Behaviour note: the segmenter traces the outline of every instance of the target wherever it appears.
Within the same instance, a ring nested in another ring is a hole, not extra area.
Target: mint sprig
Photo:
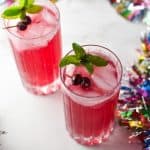
[[[41,11],[43,8],[42,6],[36,5],[31,5],[31,6],[27,8],[27,12],[31,14],[34,14]]]
[[[34,0],[18,0],[18,5],[14,5],[9,7],[5,10],[4,11],[1,16],[2,18],[7,19],[14,19],[19,18],[23,19],[26,15],[26,13],[34,14],[40,12],[43,8],[43,7],[39,5],[35,5],[34,2]]]
[[[73,42],[72,47],[75,53],[77,58],[80,59],[81,59],[86,55],[85,51],[81,46],[76,43],[74,43]]]
[[[83,47],[82,47],[78,44],[77,43],[73,43],[72,46],[75,54],[73,55],[68,55],[63,58],[60,63],[60,67],[64,67],[70,64],[79,65],[83,65],[87,70],[91,75],[94,71],[94,66],[105,66],[109,63],[106,60],[99,56],[86,53],[86,52]]]
[[[61,60],[60,66],[63,67],[70,64],[79,65],[80,65],[80,60],[75,56],[77,55],[69,55],[65,57]]]
[[[2,17],[6,19],[14,19],[18,18],[21,14],[22,9],[21,11],[22,8],[19,6],[12,6],[8,8],[2,13]]]

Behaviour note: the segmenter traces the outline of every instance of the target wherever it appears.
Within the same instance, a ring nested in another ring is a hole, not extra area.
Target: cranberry
[[[24,22],[20,21],[22,22],[18,22],[17,27],[19,30],[23,31],[27,29],[27,26]]]
[[[25,16],[25,18],[21,21],[27,25],[31,24],[32,21],[30,17],[29,16]]]
[[[81,87],[84,88],[89,88],[91,86],[91,82],[89,78],[87,77],[82,77]]]
[[[73,85],[77,85],[81,84],[82,80],[82,76],[80,74],[77,74],[73,75],[72,79],[72,83]]]

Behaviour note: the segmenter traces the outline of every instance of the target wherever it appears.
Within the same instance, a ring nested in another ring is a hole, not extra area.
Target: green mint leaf
[[[39,12],[42,11],[43,7],[39,5],[30,5],[32,6],[28,7],[26,11],[31,14],[34,14]]]
[[[79,58],[80,59],[86,55],[84,54],[86,54],[84,49],[78,44],[77,43],[73,43],[72,46],[75,53],[78,59]]]
[[[32,5],[33,5],[33,4],[35,0],[19,0],[19,4],[21,7],[25,7],[26,8]]]
[[[27,5],[29,6],[34,4],[35,0],[27,0]]]
[[[86,67],[86,68],[89,73],[92,74],[94,70],[93,65],[93,64],[89,62],[89,63],[82,64]]]
[[[21,8],[18,6],[12,6],[8,8],[3,12],[1,17],[5,19],[14,19],[18,18],[21,14]]]
[[[63,67],[70,64],[79,65],[80,65],[80,60],[74,55],[69,55],[67,56],[66,56],[62,59],[60,63],[60,67]]]
[[[106,60],[100,57],[95,55],[87,54],[87,57],[90,63],[91,62],[93,65],[98,66],[106,66],[108,63]]]
[[[20,17],[22,19],[24,19],[26,15],[25,11],[22,11]]]
[[[27,5],[27,0],[19,0],[19,6],[23,8],[24,7]]]
[[[70,64],[79,65],[83,65],[87,70],[91,75],[94,71],[94,65],[97,66],[105,66],[109,63],[107,61],[99,56],[94,55],[90,54],[87,54],[83,47],[82,47],[78,44],[77,43],[73,43],[72,46],[75,53],[75,55],[71,55],[65,56],[62,60],[60,64],[60,67],[63,67]]]
[[[58,1],[59,0],[49,0],[54,3]]]

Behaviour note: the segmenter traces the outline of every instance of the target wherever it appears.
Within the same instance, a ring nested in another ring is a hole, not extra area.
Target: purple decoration
[[[145,97],[149,97],[150,99],[150,80],[146,80],[141,84],[140,88],[141,86],[141,91],[142,93],[141,94]]]

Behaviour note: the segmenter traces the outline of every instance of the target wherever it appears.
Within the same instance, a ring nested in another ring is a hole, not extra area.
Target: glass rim
[[[106,50],[112,54],[114,55],[112,56],[116,56],[115,57],[119,63],[119,64],[121,71],[120,78],[116,85],[111,91],[111,93],[105,94],[107,95],[104,95],[100,96],[102,95],[94,96],[84,96],[74,92],[75,91],[70,90],[64,82],[63,82],[62,69],[66,68],[64,67],[61,69],[60,67],[60,77],[61,83],[63,83],[63,86],[70,92],[74,95],[80,97],[86,98],[89,99],[93,98],[97,98],[102,97],[100,98],[105,98],[112,95],[113,90],[114,91],[118,88],[121,82],[123,74],[123,67],[121,62],[118,56],[111,50],[103,46],[95,44],[87,44],[85,45],[81,45],[81,47],[93,46],[105,49]],[[73,49],[71,50],[64,55],[67,56],[68,56],[72,51],[73,53]]]
[[[27,41],[29,40],[33,40],[41,38],[47,36],[51,33],[54,33],[52,32],[56,30],[54,29],[57,29],[60,23],[60,12],[56,4],[51,2],[52,1],[47,1],[50,3],[54,6],[57,14],[58,14],[56,27],[52,30],[47,33],[46,34],[31,38],[27,38],[21,37],[10,31],[8,30],[10,29],[6,29],[8,33],[14,36],[19,39]],[[7,19],[3,19],[4,21],[4,26],[7,27],[6,22],[6,20],[9,20]]]

